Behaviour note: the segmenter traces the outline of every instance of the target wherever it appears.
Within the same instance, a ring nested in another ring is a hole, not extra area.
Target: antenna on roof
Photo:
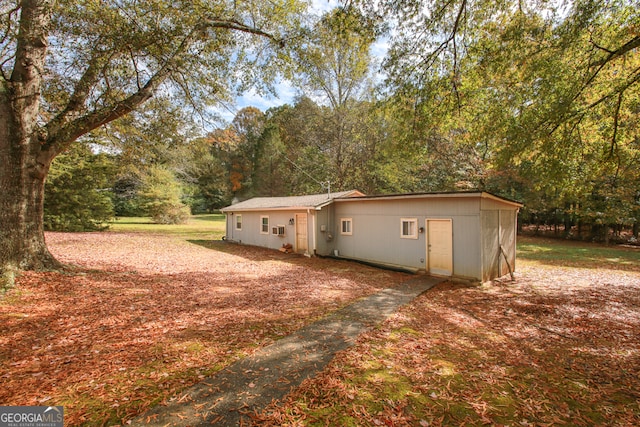
[[[286,160],[312,180],[318,184],[319,184],[324,191],[325,187],[328,191],[328,198],[331,198],[331,188],[330,181],[325,181],[321,182],[308,173],[285,155],[281,153]]]
[[[320,183],[320,184],[323,190],[324,189],[326,188],[328,192],[328,197],[326,198],[330,199],[331,197],[331,185],[330,181],[326,181],[325,183],[324,181]]]

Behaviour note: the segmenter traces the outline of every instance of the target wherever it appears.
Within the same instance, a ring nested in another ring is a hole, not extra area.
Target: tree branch
[[[599,46],[592,41],[592,42],[595,47],[609,53],[606,57],[592,64],[591,63],[591,67],[600,67],[615,59],[624,55],[634,49],[640,47],[640,36],[636,36],[617,49],[612,51]]]
[[[640,67],[638,67],[630,74],[631,76],[624,85],[619,86],[610,92],[605,94],[595,101],[581,109],[573,113],[561,116],[549,133],[549,135],[553,134],[560,126],[564,118],[569,118],[579,116],[583,116],[585,111],[589,110],[596,107],[608,99],[616,95],[621,96],[629,88],[640,81]],[[571,101],[572,103],[577,99],[579,95],[588,86],[584,85],[583,86],[577,95],[573,97]]]
[[[47,127],[49,134],[43,150],[52,150],[57,153],[81,136],[103,125],[113,121],[131,112],[152,97],[156,89],[175,72],[182,57],[194,43],[206,36],[207,31],[214,29],[223,29],[242,32],[267,38],[281,46],[283,42],[271,34],[260,29],[251,27],[234,20],[225,20],[208,17],[199,22],[184,39],[172,54],[167,58],[162,66],[149,78],[147,82],[136,91],[125,98],[112,104],[96,110],[56,128],[56,125],[61,125],[61,119],[55,118]],[[90,66],[77,86],[76,102],[85,101],[89,91],[95,83],[99,72],[104,67],[99,67],[96,59],[94,66]],[[68,106],[61,118],[68,116],[71,111],[78,111]]]
[[[640,36],[637,36],[614,51],[609,50],[599,46],[594,42],[591,43],[597,48],[610,53],[603,59],[590,64],[590,68],[597,67],[597,68],[582,85],[579,90],[575,93],[570,102],[571,103],[575,102],[591,84],[608,63],[617,58],[640,46]],[[610,97],[618,93],[624,92],[629,87],[638,81],[640,76],[636,74],[636,76],[620,89],[618,89],[602,97],[585,108],[580,111],[591,109]],[[550,131],[550,135],[558,128],[559,124]],[[637,73],[637,68],[634,72]]]
[[[617,134],[619,122],[619,118],[620,112],[624,91],[619,92],[614,116],[613,131],[610,150],[609,157],[613,157],[617,147]]]
[[[20,10],[21,5],[19,5],[14,8],[9,10],[6,14],[7,18],[6,23],[6,30],[5,30],[3,35],[0,39],[0,44],[4,43],[9,36],[11,32],[12,15],[16,13]]]
[[[55,117],[47,124],[47,129],[49,134],[56,134],[63,125],[67,123],[70,116],[80,113],[85,107],[86,100],[90,94],[92,89],[97,82],[101,79],[104,70],[114,55],[99,54],[90,59],[87,69],[75,85],[74,91],[69,100],[66,107]]]

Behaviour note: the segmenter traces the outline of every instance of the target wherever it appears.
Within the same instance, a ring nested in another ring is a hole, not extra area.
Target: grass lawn
[[[518,260],[528,263],[536,263],[544,265],[586,268],[590,268],[640,271],[640,247],[606,246],[600,244],[528,237],[518,237],[517,254]]]
[[[109,228],[108,231],[117,232],[152,233],[168,234],[182,236],[201,237],[214,240],[220,240],[225,234],[225,214],[203,214],[193,216],[184,224],[176,225],[156,224],[148,217],[118,217],[113,221],[108,223]]]

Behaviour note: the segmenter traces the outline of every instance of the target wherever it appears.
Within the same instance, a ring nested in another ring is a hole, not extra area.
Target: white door
[[[451,276],[453,271],[452,233],[452,221],[449,219],[427,219],[427,249],[428,265],[427,269],[430,274],[436,275]]]
[[[300,253],[304,253],[308,252],[307,218],[307,214],[296,214],[295,222],[296,236],[296,252]]]

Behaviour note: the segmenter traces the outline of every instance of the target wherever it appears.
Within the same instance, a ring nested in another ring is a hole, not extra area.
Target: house
[[[260,197],[247,200],[222,209],[226,216],[226,240],[277,249],[287,246],[296,252],[308,255],[335,256],[379,265],[435,275],[462,278],[478,281],[487,281],[515,271],[517,214],[522,204],[483,191],[397,194],[368,196],[355,190],[336,193],[286,197]]]

